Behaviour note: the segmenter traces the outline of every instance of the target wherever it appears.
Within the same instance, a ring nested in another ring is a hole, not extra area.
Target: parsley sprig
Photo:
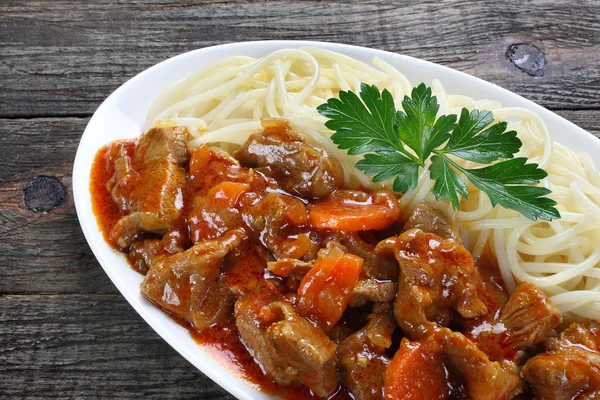
[[[459,115],[438,115],[439,105],[436,98],[425,84],[421,84],[413,89],[410,97],[405,96],[402,102],[402,110],[396,110],[391,93],[387,90],[380,92],[376,86],[362,83],[360,97],[352,91],[340,91],[339,98],[332,98],[317,108],[320,114],[329,119],[324,125],[336,132],[330,137],[337,146],[352,155],[365,154],[356,166],[375,182],[380,182],[393,179],[393,191],[404,193],[416,188],[419,170],[430,159],[429,175],[435,182],[433,190],[436,199],[448,199],[456,209],[460,204],[460,197],[469,198],[467,186],[461,175],[486,194],[494,207],[498,204],[506,208],[515,210],[532,220],[540,219],[549,220],[560,218],[555,201],[545,196],[551,193],[549,189],[536,185],[548,174],[535,163],[527,164],[527,159],[522,157],[513,158],[522,145],[515,131],[507,131],[507,122],[494,123],[491,111],[477,110],[470,112],[464,107]],[[478,168],[464,168],[456,162],[456,158],[489,165]]]

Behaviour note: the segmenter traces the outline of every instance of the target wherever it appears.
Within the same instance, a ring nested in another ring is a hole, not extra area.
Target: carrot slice
[[[206,144],[202,144],[192,152],[189,165],[189,171],[190,175],[194,180],[194,177],[198,177],[202,176],[203,172],[208,164],[210,160],[210,150]]]
[[[312,226],[319,229],[342,230],[347,231],[380,230],[389,226],[398,220],[400,212],[397,202],[391,193],[383,190],[372,195],[365,201],[359,201],[349,198],[331,197],[323,201],[316,203],[310,210],[309,216]]]
[[[299,234],[295,239],[291,239],[288,241],[284,241],[281,246],[282,248],[282,252],[286,257],[291,258],[300,259],[310,251],[314,246],[308,234]]]
[[[298,225],[302,225],[308,223],[309,219],[304,204],[300,200],[289,198],[287,202],[287,207],[285,211],[287,217],[293,224]]]
[[[316,262],[312,269],[305,275],[300,284],[298,291],[298,300],[296,308],[297,312],[315,322],[326,331],[332,328],[340,319],[347,306],[354,287],[361,271],[363,264],[363,259],[354,255],[344,253],[341,249],[335,247],[330,250],[328,255]]]
[[[236,182],[230,182],[229,181],[220,183],[211,189],[208,194],[209,198],[213,199],[214,202],[222,206],[233,207],[235,206],[239,197],[243,192],[247,191],[250,187],[248,184]]]
[[[384,393],[386,400],[408,399],[421,400],[445,400],[449,396],[446,379],[446,374],[444,369],[441,350],[435,346],[435,342],[430,338],[415,342],[403,339],[400,347],[386,370]]]

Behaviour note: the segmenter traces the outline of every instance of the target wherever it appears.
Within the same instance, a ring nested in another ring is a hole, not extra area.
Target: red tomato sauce
[[[227,370],[247,381],[251,386],[265,393],[276,395],[288,400],[306,400],[317,399],[306,386],[301,385],[281,386],[266,376],[250,354],[240,339],[234,321],[230,320],[226,325],[219,325],[200,331],[193,328],[189,323],[174,316],[170,315],[173,320],[188,330],[193,338],[204,350],[208,354]],[[108,162],[109,154],[109,147],[105,146],[98,151],[93,162],[91,175],[90,190],[92,201],[92,208],[99,228],[106,242],[116,249],[120,250],[116,244],[110,240],[110,230],[123,215],[113,200],[106,186],[114,173],[112,163]],[[235,272],[225,278],[240,282],[251,275],[257,275],[257,266],[252,265],[252,256],[244,259],[243,268],[236,268]],[[341,386],[328,398],[332,400],[347,400],[352,399],[347,391]],[[124,150],[127,154],[133,154],[136,144],[135,140],[122,142]],[[184,196],[189,197],[194,195],[188,191]]]
[[[107,183],[114,174],[114,168],[112,163],[107,161],[109,147],[104,145],[97,153],[93,162],[91,174],[90,190],[92,201],[92,210],[95,216],[99,228],[106,242],[115,247],[115,244],[110,240],[109,233],[112,228],[123,215],[116,204],[113,200],[110,193],[107,188]],[[136,141],[123,141],[124,148],[132,154],[135,148]]]

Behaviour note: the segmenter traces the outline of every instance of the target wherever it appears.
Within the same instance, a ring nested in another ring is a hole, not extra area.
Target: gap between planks
[[[64,118],[79,118],[84,119],[92,117],[94,113],[81,113],[59,114],[44,113],[36,114],[27,114],[23,115],[17,114],[4,114],[0,113],[0,120],[31,120],[47,118],[57,119]],[[544,107],[548,110],[555,113],[564,112],[596,111],[600,111],[600,106],[592,106],[588,107],[571,108],[553,107]]]

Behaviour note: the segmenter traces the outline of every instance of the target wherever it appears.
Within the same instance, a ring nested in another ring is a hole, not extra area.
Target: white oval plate
[[[123,254],[116,252],[104,241],[92,211],[90,190],[90,172],[95,154],[99,148],[113,140],[136,137],[141,134],[149,106],[159,92],[207,64],[228,56],[239,55],[260,57],[278,49],[311,46],[319,47],[342,53],[370,64],[376,55],[404,73],[413,85],[422,81],[429,85],[435,77],[441,81],[448,93],[465,95],[477,99],[492,99],[501,101],[504,106],[524,107],[540,115],[548,126],[553,139],[567,145],[572,149],[600,155],[600,142],[587,132],[559,116],[511,92],[485,81],[455,70],[415,58],[378,50],[340,44],[302,41],[259,41],[223,45],[196,50],[171,58],[144,71],[121,86],[104,101],[94,114],[86,128],[78,148],[74,164],[73,177],[73,194],[78,217],[85,236],[95,256],[117,288],[148,324],[177,351],[206,375],[233,395],[240,399],[273,399],[274,397],[258,392],[246,382],[224,368],[202,351],[186,330],[172,320],[139,293],[142,276],[129,267]]]

